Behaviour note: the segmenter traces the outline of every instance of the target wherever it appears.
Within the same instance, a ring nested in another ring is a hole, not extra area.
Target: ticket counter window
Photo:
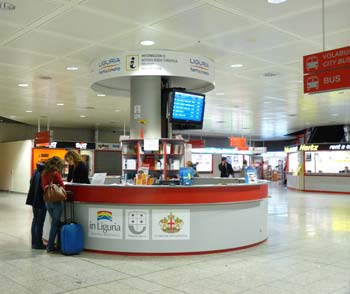
[[[350,165],[350,151],[321,151],[317,152],[305,152],[305,169],[307,173],[337,173],[337,174],[345,172],[345,167]]]

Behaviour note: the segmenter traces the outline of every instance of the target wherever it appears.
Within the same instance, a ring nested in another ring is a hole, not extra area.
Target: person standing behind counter
[[[227,162],[226,157],[222,157],[221,162],[218,166],[218,168],[220,171],[221,172],[220,177],[229,177],[229,175],[233,175],[231,176],[234,177],[234,172],[231,164]]]
[[[65,155],[65,159],[67,162],[69,166],[69,172],[67,178],[67,182],[91,184],[90,183],[90,181],[88,177],[88,170],[86,166],[82,157],[77,152],[70,150]]]

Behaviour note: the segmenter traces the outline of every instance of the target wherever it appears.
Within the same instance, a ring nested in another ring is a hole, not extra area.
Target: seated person
[[[341,173],[350,174],[350,171],[348,166],[346,166],[345,165],[344,170],[339,171],[339,173]]]
[[[187,161],[186,163],[186,167],[191,168],[193,169],[193,177],[199,177],[199,175],[195,168],[194,167],[194,165],[192,161]]]

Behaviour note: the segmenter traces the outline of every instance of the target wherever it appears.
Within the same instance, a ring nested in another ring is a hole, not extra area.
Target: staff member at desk
[[[91,184],[90,183],[88,176],[88,170],[85,164],[83,159],[77,152],[70,150],[65,155],[65,159],[69,165],[69,172],[67,178],[67,182]]]
[[[339,171],[339,173],[341,173],[350,174],[350,170],[348,166],[346,166],[345,165],[344,170]]]
[[[229,175],[233,175],[231,176],[234,177],[234,172],[231,164],[227,162],[226,157],[222,157],[221,162],[218,166],[218,167],[220,171],[221,172],[220,177],[229,177]]]

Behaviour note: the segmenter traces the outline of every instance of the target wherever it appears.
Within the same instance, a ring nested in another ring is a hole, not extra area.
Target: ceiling
[[[13,10],[0,10],[0,116],[37,126],[39,117],[42,123],[49,121],[51,126],[58,127],[98,128],[129,128],[129,96],[119,97],[100,97],[90,88],[91,80],[89,64],[96,58],[121,51],[152,49],[168,49],[192,52],[212,58],[215,62],[215,89],[207,94],[204,127],[202,131],[193,131],[192,134],[224,136],[241,135],[257,139],[281,139],[287,134],[312,126],[350,124],[350,91],[304,96],[302,78],[302,56],[322,50],[322,0],[290,0],[281,4],[270,4],[265,0],[220,0],[214,1],[174,0],[6,0],[17,7]],[[350,45],[350,0],[325,0],[325,10],[326,50]],[[139,43],[143,40],[154,40],[156,45],[146,48]],[[66,66],[78,66],[78,71],[67,71]],[[241,68],[232,68],[231,64],[243,64]],[[18,87],[21,83],[29,87]]]

